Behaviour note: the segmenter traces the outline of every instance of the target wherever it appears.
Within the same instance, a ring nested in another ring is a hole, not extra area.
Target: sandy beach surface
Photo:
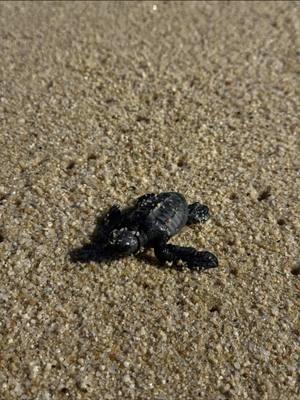
[[[0,2],[0,400],[119,399],[164,400],[222,399],[299,400],[300,335],[299,174],[299,83],[300,11],[298,2]],[[112,204],[127,205],[145,192],[179,191],[191,202],[199,201],[210,206],[212,217],[206,224],[186,228],[171,242],[211,251],[219,257],[219,268],[202,272],[163,267],[157,263],[153,253],[103,263],[87,258],[75,263],[69,253],[87,244],[95,228],[95,220]]]

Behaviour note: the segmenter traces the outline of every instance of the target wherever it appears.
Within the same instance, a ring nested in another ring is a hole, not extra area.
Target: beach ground
[[[299,192],[299,2],[196,2],[0,2],[0,395],[0,400],[117,399],[172,400],[208,399],[299,400],[299,273]],[[202,273],[159,266],[151,251],[142,256],[101,263],[88,259],[75,263],[70,257],[71,251],[88,243],[98,217],[112,204],[127,205],[143,193],[178,190],[191,202],[199,201],[209,206],[213,217],[204,225],[187,228],[171,242],[208,250],[219,256],[219,268]]]

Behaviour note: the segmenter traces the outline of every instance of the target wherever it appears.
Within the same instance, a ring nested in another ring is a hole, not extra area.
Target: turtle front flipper
[[[210,217],[209,208],[205,205],[200,204],[199,202],[196,202],[188,206],[188,212],[189,212],[188,216],[187,225],[189,225],[197,223],[203,223],[207,221]]]
[[[91,237],[92,241],[96,243],[102,243],[102,244],[106,242],[108,238],[110,233],[121,225],[123,221],[123,217],[122,213],[120,209],[117,205],[113,205],[107,212],[104,216],[98,217],[97,220],[96,227]]]
[[[122,214],[120,209],[118,205],[113,205],[108,211],[106,215],[104,216],[103,221],[103,225],[102,225],[106,235],[111,232],[122,224]]]
[[[170,244],[164,244],[158,245],[154,247],[155,254],[158,259],[163,262],[170,262],[176,264],[182,264],[187,267],[191,269],[198,270],[203,270],[218,267],[218,261],[217,257],[213,254],[207,251],[198,251],[192,247],[182,247]]]

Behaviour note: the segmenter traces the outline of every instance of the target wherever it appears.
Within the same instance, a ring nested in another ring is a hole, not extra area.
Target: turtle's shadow
[[[113,255],[108,251],[97,243],[91,241],[91,242],[70,251],[70,258],[72,262],[77,263],[86,263],[95,262],[100,263],[104,262],[109,263],[115,260],[121,259],[126,257]],[[175,269],[181,272],[182,267],[174,265],[175,266],[170,266],[159,261],[152,255],[147,252],[143,252],[135,255],[136,259],[141,261],[158,269]]]
[[[70,256],[71,261],[75,263],[88,263],[93,261],[96,262],[110,261],[113,259],[112,258],[105,249],[95,245],[94,243],[88,243],[82,246],[71,250],[69,254]]]

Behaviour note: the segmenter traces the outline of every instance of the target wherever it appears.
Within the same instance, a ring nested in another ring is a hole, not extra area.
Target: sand
[[[299,26],[299,2],[281,2],[65,2],[0,2],[0,13],[0,396],[0,400],[100,399],[183,399],[299,399],[299,288],[300,261],[299,254]],[[126,205],[145,192],[180,191],[189,202],[200,201],[210,207],[212,218],[204,225],[187,228],[171,242],[208,250],[219,256],[219,268],[201,273],[158,266],[152,253],[140,258],[130,257],[108,263],[90,261],[75,263],[70,258],[70,251],[87,243],[95,227],[95,220],[112,204]]]

